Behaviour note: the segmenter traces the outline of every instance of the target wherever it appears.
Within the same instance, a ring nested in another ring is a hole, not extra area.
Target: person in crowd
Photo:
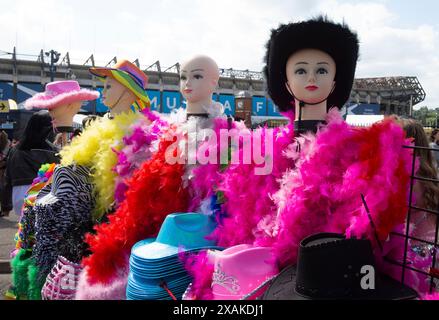
[[[0,194],[4,193],[3,192],[4,180],[4,175],[6,168],[7,156],[9,152],[11,143],[6,132],[1,130],[0,135]],[[1,198],[0,200],[0,210],[1,208]]]
[[[439,184],[432,181],[420,180],[416,180],[414,184],[414,199],[416,207],[436,211],[439,209]],[[430,213],[419,210],[413,213],[411,221],[414,225],[414,236],[424,240],[433,241],[435,232],[436,216]],[[419,167],[415,176],[430,179],[438,179],[438,171],[432,153],[425,149],[416,149],[415,152],[419,160]],[[426,148],[429,148],[428,138],[421,124],[417,121],[413,119],[402,119],[401,124],[407,135],[407,137],[413,139],[414,146]]]
[[[432,130],[430,138],[431,138],[430,148],[436,149],[437,151],[434,150],[432,151],[434,160],[435,160],[435,164],[436,168],[439,168],[439,130],[438,128]]]
[[[56,152],[51,142],[53,135],[52,121],[48,111],[40,111],[33,114],[26,126],[24,133],[18,144],[10,151],[6,165],[4,189],[2,193],[2,216],[6,216],[13,209],[16,214],[20,215],[21,210],[25,193],[31,184],[42,164],[59,162]]]

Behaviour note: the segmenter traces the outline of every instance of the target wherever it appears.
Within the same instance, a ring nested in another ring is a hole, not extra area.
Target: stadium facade
[[[82,64],[72,64],[68,52],[62,59],[58,54],[56,63],[50,63],[50,55],[42,50],[38,56],[32,59],[18,58],[14,48],[13,52],[2,51],[5,58],[0,60],[0,101],[10,99],[16,100],[20,108],[25,100],[34,94],[43,91],[46,83],[50,82],[52,77],[56,80],[76,79],[82,87],[91,88],[102,91],[104,84],[88,72],[88,67],[96,66],[93,54]],[[377,78],[355,79],[349,102],[342,111],[347,114],[396,114],[404,116],[412,115],[413,106],[425,100],[425,92],[417,78],[413,77],[383,77]],[[270,121],[276,125],[281,124],[285,119],[277,111],[276,107],[267,95],[266,88],[262,73],[245,70],[220,69],[220,81],[214,99],[224,104],[226,113],[236,117],[243,106],[247,107],[252,122]],[[179,91],[179,63],[163,70],[159,60],[147,67],[143,68],[149,79],[147,91],[152,103],[152,109],[168,114],[173,109],[184,105],[184,101]],[[82,111],[86,113],[103,113],[108,109],[98,100],[84,105]],[[250,101],[246,104],[240,103],[238,97],[243,97]],[[110,66],[118,61],[116,56],[105,66]],[[139,60],[133,62],[140,67]]]

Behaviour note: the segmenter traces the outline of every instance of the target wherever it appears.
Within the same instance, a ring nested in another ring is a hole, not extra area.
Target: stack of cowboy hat
[[[179,258],[179,253],[197,252],[204,249],[221,249],[216,247],[214,241],[210,241],[205,239],[215,228],[216,224],[213,218],[206,215],[195,213],[175,213],[167,216],[156,238],[147,239],[139,242],[132,248],[130,260],[130,271],[128,279],[127,294],[127,300],[163,300],[180,299],[191,281],[190,277]]]

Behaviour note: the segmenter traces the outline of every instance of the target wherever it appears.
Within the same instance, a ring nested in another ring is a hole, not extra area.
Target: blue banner
[[[267,114],[267,109],[266,100],[267,100],[265,97],[255,96],[252,99],[252,115],[257,116],[266,116]]]
[[[14,99],[13,94],[13,90],[12,83],[2,82],[0,82],[0,100]]]
[[[226,116],[227,115],[234,115],[235,113],[235,97],[232,95],[220,95],[219,97],[219,101],[224,107]]]
[[[156,111],[160,111],[161,109],[161,96],[160,91],[156,90],[146,90],[151,103],[151,110]]]
[[[15,100],[19,104],[21,104],[34,95],[43,91],[42,85],[37,83],[21,83],[17,84],[17,97],[14,97],[13,88],[14,84],[11,82],[0,82],[0,100],[4,100],[11,99]]]
[[[158,90],[147,90],[151,103],[151,109],[157,111],[164,113],[169,113],[174,109],[186,106],[185,101],[179,91],[169,91],[161,92]],[[255,116],[281,116],[276,107],[271,100],[261,96],[254,96],[252,99],[252,114]],[[44,88],[41,84],[35,83],[21,83],[17,85],[17,103],[21,104],[27,99],[39,92],[42,92]],[[235,115],[236,110],[235,99],[234,95],[228,94],[213,94],[213,100],[223,104],[226,115]],[[103,88],[99,87],[95,89],[101,93],[101,97],[97,100],[83,103],[82,110],[92,113],[96,110],[96,112],[101,113],[108,112],[108,108],[102,103],[102,94]],[[14,99],[13,92],[13,83],[9,82],[0,82],[0,100]],[[363,114],[379,114],[379,105],[362,105],[360,106],[351,106],[351,112],[360,112]]]
[[[162,97],[162,107],[163,105],[162,112],[165,113],[170,113],[172,110],[177,109],[181,107],[181,97],[180,92],[174,91],[164,91]]]
[[[278,111],[278,110],[277,106],[273,103],[271,99],[267,99],[267,115],[270,116],[282,116]]]
[[[97,102],[90,102],[89,104],[85,104],[83,105],[83,109],[87,110],[89,112],[94,112],[93,108],[94,108],[93,104],[96,103],[96,112],[99,113],[105,113],[109,111],[108,107],[104,105],[102,97],[102,93],[104,89],[100,87],[94,89],[100,92],[100,97],[95,101]]]

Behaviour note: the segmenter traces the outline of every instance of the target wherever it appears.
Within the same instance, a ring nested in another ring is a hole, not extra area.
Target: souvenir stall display
[[[38,269],[35,264],[34,259],[31,259],[33,247],[35,243],[35,211],[33,211],[38,195],[42,196],[47,193],[50,189],[53,174],[56,163],[44,164],[40,169],[37,176],[28,190],[24,199],[24,203],[18,225],[18,230],[15,236],[16,247],[12,255],[12,288],[7,292],[8,297],[16,299],[29,299],[33,300],[41,298],[41,291],[42,281],[37,281]],[[52,120],[52,124],[54,131],[61,135],[64,147],[70,142],[73,129],[73,118],[80,109],[82,102],[87,101],[94,100],[99,97],[99,92],[86,89],[81,89],[77,81],[55,81],[47,84],[43,93],[39,93],[25,102],[26,109],[48,109]]]
[[[182,64],[180,74],[180,89],[187,102],[186,110],[181,109],[171,114],[168,120],[170,128],[162,134],[158,143],[158,150],[148,159],[125,181],[126,185],[125,199],[121,202],[115,213],[108,216],[108,222],[95,226],[95,232],[88,235],[86,240],[90,247],[91,255],[83,259],[84,270],[81,274],[78,290],[77,299],[125,299],[129,268],[129,255],[132,247],[139,241],[156,236],[166,216],[176,212],[189,212],[190,199],[198,196],[201,202],[206,193],[191,187],[192,171],[199,167],[197,161],[197,139],[209,143],[208,134],[221,128],[228,128],[229,122],[224,114],[223,106],[211,99],[219,79],[219,70],[214,60],[206,56],[195,56]],[[218,171],[221,165],[217,163],[214,170]],[[190,211],[198,212],[198,208]]]
[[[283,25],[272,31],[267,47],[265,74],[269,94],[281,111],[295,110],[294,130],[296,137],[285,149],[285,154],[294,161],[294,168],[284,172],[278,191],[272,195],[273,205],[277,206],[276,215],[271,221],[260,220],[253,229],[254,245],[272,248],[274,256],[271,263],[280,270],[297,262],[297,253],[300,241],[310,235],[320,232],[336,232],[344,234],[348,237],[367,238],[371,241],[378,264],[383,259],[376,239],[385,240],[393,229],[404,222],[408,197],[411,151],[402,147],[410,143],[401,127],[390,118],[367,128],[353,128],[346,124],[335,107],[342,107],[349,97],[353,82],[358,54],[358,38],[346,25],[333,23],[322,16],[308,21]],[[204,263],[194,264],[188,268],[194,277],[192,296],[200,300],[212,297],[213,268],[205,258]],[[370,217],[366,211],[362,201],[362,194],[369,206]],[[221,232],[237,232],[231,228]]]

